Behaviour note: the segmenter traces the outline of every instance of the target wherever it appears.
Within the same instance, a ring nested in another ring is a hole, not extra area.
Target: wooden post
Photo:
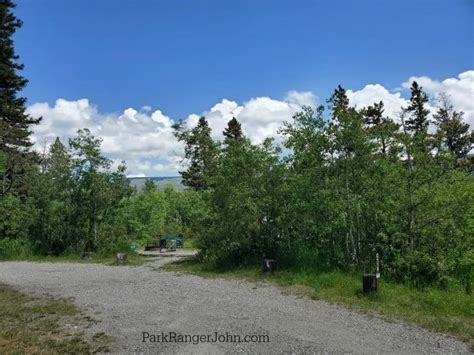
[[[380,274],[379,255],[380,254],[376,253],[376,290],[377,292],[380,288]]]

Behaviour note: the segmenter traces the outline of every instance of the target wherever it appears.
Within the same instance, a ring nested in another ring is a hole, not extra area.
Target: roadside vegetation
[[[45,297],[30,297],[0,283],[0,353],[5,354],[88,354],[96,352],[107,352],[111,338],[103,334],[97,334],[93,337],[85,335],[84,329],[89,326],[91,320],[87,319],[81,315],[76,307],[68,300]]]

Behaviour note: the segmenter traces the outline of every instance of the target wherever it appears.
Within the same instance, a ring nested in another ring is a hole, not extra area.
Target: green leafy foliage
[[[278,235],[274,234],[277,214],[273,207],[278,206],[273,199],[278,197],[278,191],[281,180],[279,176],[283,172],[283,168],[278,161],[277,151],[274,151],[271,142],[267,141],[260,146],[253,145],[246,139],[230,141],[223,150],[216,170],[217,172],[213,180],[214,189],[207,195],[210,211],[209,216],[204,222],[207,227],[200,236],[199,242],[205,258],[220,263],[232,264],[239,261],[248,260],[263,255],[274,255]]]
[[[439,136],[445,142],[456,140],[446,137],[447,129],[428,133],[427,96],[415,82],[409,107],[402,111],[402,126],[385,116],[383,101],[358,111],[350,105],[344,90],[340,85],[329,100],[329,118],[324,115],[325,108],[305,108],[281,129],[285,153],[284,158],[274,144],[268,141],[260,145],[251,144],[245,137],[234,140],[227,137],[219,155],[211,188],[204,197],[210,209],[198,236],[203,261],[223,268],[260,262],[263,258],[277,258],[279,267],[290,269],[343,270],[375,271],[375,253],[380,255],[383,274],[385,278],[423,288],[431,284],[443,288],[460,285],[469,293],[472,276],[472,254],[474,239],[472,215],[474,181],[460,161],[459,149],[452,149],[444,142],[442,155],[433,144]],[[459,133],[465,137],[465,130]]]

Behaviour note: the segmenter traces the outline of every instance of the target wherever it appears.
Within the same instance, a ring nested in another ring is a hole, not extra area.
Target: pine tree
[[[440,95],[439,99],[440,105],[434,117],[435,123],[438,128],[438,138],[441,145],[438,149],[443,149],[444,147],[457,159],[465,158],[469,152],[473,148],[474,140],[474,131],[470,130],[469,124],[463,122],[463,117],[464,113],[455,111],[447,96],[445,95]]]
[[[379,103],[374,103],[373,106],[368,106],[364,111],[364,124],[368,125],[369,127],[372,126],[376,126],[378,125],[382,122],[383,118],[384,108],[384,104],[381,100]]]
[[[243,138],[243,134],[242,130],[241,125],[238,120],[234,117],[228,122],[228,125],[223,132],[225,139],[231,139],[235,140],[238,139]]]
[[[333,94],[327,101],[329,104],[330,108],[332,112],[332,117],[333,119],[337,117],[339,113],[343,112],[348,111],[349,107],[349,100],[346,94],[346,90],[340,85],[338,85]]]
[[[423,92],[422,87],[418,85],[417,81],[413,81],[411,88],[411,95],[410,102],[409,106],[404,110],[409,116],[405,122],[407,130],[417,132],[426,131],[429,123],[428,116],[430,112],[425,106],[428,102],[428,96]]]
[[[384,104],[381,100],[379,103],[375,103],[371,106],[369,106],[362,111],[364,119],[364,123],[368,128],[371,135],[380,145],[380,151],[383,156],[387,156],[392,142],[395,138],[397,132],[400,126],[388,117],[384,116]]]
[[[26,170],[24,165],[28,164],[26,155],[26,151],[32,144],[29,138],[31,133],[29,129],[31,126],[39,123],[41,119],[34,119],[27,115],[25,111],[25,107],[26,99],[17,95],[27,85],[27,80],[16,73],[23,69],[23,65],[17,62],[19,56],[15,54],[14,43],[12,38],[17,29],[22,26],[22,22],[14,15],[12,11],[16,5],[10,0],[0,0],[0,152],[6,156],[6,166],[1,177],[2,183],[2,188],[0,192],[3,196],[10,190],[14,182],[15,177]]]
[[[201,117],[198,122],[197,126],[190,130],[184,130],[182,124],[175,125],[175,136],[186,144],[185,149],[185,159],[188,159],[190,163],[188,168],[184,171],[179,171],[183,179],[183,184],[199,191],[205,190],[211,186],[211,179],[215,174],[217,155],[218,157],[218,147],[211,137],[211,130],[205,117]]]

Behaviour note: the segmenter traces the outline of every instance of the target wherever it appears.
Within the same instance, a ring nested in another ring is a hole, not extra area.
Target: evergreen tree
[[[448,150],[456,159],[461,159],[466,157],[469,152],[473,147],[474,141],[474,131],[470,130],[469,124],[463,122],[463,117],[464,113],[455,111],[447,96],[442,94],[439,98],[440,105],[434,117],[435,123],[438,128],[437,136],[440,146],[437,148],[441,150],[444,148]]]
[[[429,123],[428,116],[430,112],[425,106],[428,102],[428,96],[423,92],[422,87],[418,85],[419,84],[414,80],[410,89],[411,91],[410,105],[404,110],[408,115],[405,124],[408,131],[412,131],[417,132],[426,131],[428,127]]]
[[[414,247],[416,238],[414,234],[417,217],[417,212],[416,193],[420,188],[419,182],[429,183],[434,176],[428,178],[429,174],[425,167],[431,166],[432,155],[430,154],[431,146],[430,137],[428,133],[429,120],[428,119],[429,111],[425,106],[428,102],[428,97],[423,91],[416,81],[413,81],[411,88],[411,95],[408,108],[402,108],[401,117],[403,132],[400,138],[405,150],[404,154],[406,158],[405,164],[406,168],[408,204],[409,217],[408,228],[408,235],[410,236],[412,249]],[[424,180],[420,178],[424,174],[428,175]]]
[[[205,117],[201,117],[198,122],[197,126],[190,130],[183,129],[181,125],[175,126],[175,134],[177,138],[185,143],[185,159],[189,159],[189,167],[184,171],[180,172],[183,179],[183,184],[199,191],[205,190],[211,186],[211,178],[215,175],[216,161],[218,154],[218,147],[211,137],[211,130]]]
[[[434,203],[434,186],[443,179],[448,177],[447,170],[443,169],[436,162],[436,157],[433,153],[433,135],[428,132],[429,121],[428,116],[430,112],[426,107],[429,98],[415,80],[411,87],[411,95],[408,107],[402,109],[401,118],[403,132],[400,136],[404,159],[402,164],[405,177],[403,203],[407,212],[403,232],[407,235],[409,242],[409,250],[411,257],[418,258],[418,247],[424,243],[423,234],[419,226],[426,222],[426,217],[424,209]]]
[[[388,117],[384,116],[384,104],[381,100],[380,102],[366,108],[362,111],[364,118],[364,123],[368,129],[370,134],[377,142],[380,146],[380,152],[383,156],[387,156],[391,147],[395,145],[396,135],[400,126]]]
[[[226,140],[231,139],[235,139],[233,140],[239,139],[243,137],[243,133],[242,131],[240,122],[234,117],[228,122],[228,125],[223,132],[223,134]]]
[[[346,94],[346,90],[340,85],[338,85],[333,94],[327,101],[329,104],[330,108],[332,112],[332,119],[336,118],[339,113],[347,111],[349,108],[349,100]]]
[[[15,181],[17,175],[24,174],[26,170],[24,165],[29,163],[26,154],[27,149],[32,145],[29,139],[31,126],[39,123],[41,119],[34,119],[27,115],[25,111],[25,107],[26,99],[17,95],[27,85],[27,80],[19,75],[17,72],[23,70],[23,65],[17,62],[19,56],[15,54],[14,43],[12,38],[17,29],[22,26],[22,22],[16,17],[12,11],[16,5],[10,0],[0,0],[0,150],[6,157],[6,166],[2,174],[1,179],[2,188],[0,192],[3,197],[11,188]]]

